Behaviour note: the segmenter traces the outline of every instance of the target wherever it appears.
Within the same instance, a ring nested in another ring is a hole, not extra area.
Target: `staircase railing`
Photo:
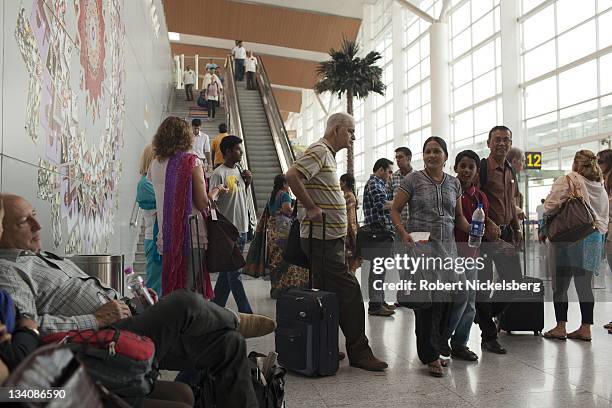
[[[295,156],[289,140],[287,132],[275,98],[272,89],[264,64],[261,58],[257,56],[258,62],[258,66],[256,74],[256,79],[262,100],[264,109],[272,136],[276,152],[277,152],[283,174],[286,173],[295,160]]]
[[[238,101],[236,85],[234,79],[234,69],[233,58],[229,54],[227,65],[224,90],[225,94],[227,122],[229,125],[230,132],[241,138],[244,142],[244,134],[241,120],[239,112],[240,111]],[[247,203],[249,210],[251,224],[256,224],[257,221],[253,219],[257,213],[257,204],[255,198],[254,182],[250,184],[250,194],[247,194]],[[243,155],[241,164],[243,168],[248,169],[249,167],[246,142],[242,144],[244,154]]]

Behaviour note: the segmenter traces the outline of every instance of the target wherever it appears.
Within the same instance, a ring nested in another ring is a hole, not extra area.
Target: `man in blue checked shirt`
[[[363,208],[365,220],[365,224],[376,229],[382,229],[393,230],[390,215],[390,204],[393,197],[391,192],[387,188],[387,184],[393,172],[393,162],[385,158],[381,158],[376,161],[373,168],[373,173],[365,185],[363,197]],[[373,262],[371,262],[368,280],[369,302],[368,314],[378,316],[391,316],[394,312],[395,306],[386,304],[384,300],[384,291],[374,289],[375,281],[381,280],[384,283],[385,275],[384,270],[380,275],[373,272]]]

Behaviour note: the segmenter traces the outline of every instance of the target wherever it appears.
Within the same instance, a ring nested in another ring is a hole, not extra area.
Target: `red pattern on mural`
[[[99,111],[100,99],[102,95],[102,86],[105,76],[105,27],[102,4],[103,0],[80,0],[80,10],[78,22],[78,28],[80,40],[80,60],[83,70],[83,79],[82,88],[86,90],[88,94],[87,101],[87,110],[91,112],[93,118],[99,117]]]

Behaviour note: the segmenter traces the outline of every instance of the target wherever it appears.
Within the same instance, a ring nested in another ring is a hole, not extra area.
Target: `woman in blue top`
[[[308,282],[308,272],[307,270],[288,263],[283,259],[282,254],[287,243],[291,222],[291,217],[293,212],[292,201],[289,191],[288,185],[283,174],[278,174],[274,180],[274,186],[267,204],[268,220],[266,233],[268,266],[270,271],[271,279],[271,284],[270,297],[277,298],[281,291],[285,290],[291,287],[305,287]]]
[[[140,170],[141,178],[137,186],[136,200],[139,206],[142,210],[145,223],[144,247],[146,259],[146,286],[155,290],[155,291],[161,299],[162,293],[161,277],[162,267],[162,261],[157,249],[157,241],[158,229],[156,203],[155,193],[153,185],[146,177],[151,163],[154,157],[152,146],[149,143],[144,149],[140,161]]]
[[[425,270],[435,276],[434,280],[445,282],[457,281],[454,269],[449,270],[444,267],[439,271],[435,261],[442,257],[442,263],[449,258],[453,259],[457,257],[457,250],[454,235],[455,228],[468,233],[469,225],[462,212],[461,199],[461,185],[458,179],[444,172],[444,166],[449,157],[445,140],[433,135],[425,141],[423,148],[423,158],[426,169],[408,174],[402,181],[392,203],[391,216],[395,228],[406,246],[420,253],[425,252],[425,259],[435,265]],[[445,339],[451,307],[451,294],[447,291],[431,291],[431,306],[415,310],[415,328],[417,340],[417,351],[420,360],[429,367],[429,373],[435,377],[443,377],[445,363],[440,358],[440,347]],[[410,234],[412,232],[430,232],[429,241],[425,244],[415,244]],[[407,203],[409,207],[409,219],[406,229],[401,220],[401,212]]]

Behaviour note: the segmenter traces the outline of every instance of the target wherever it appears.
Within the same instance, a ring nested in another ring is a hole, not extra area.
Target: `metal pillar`
[[[430,28],[430,67],[431,89],[431,134],[449,140],[450,134],[450,105],[449,100],[450,92],[449,71],[448,48],[448,24],[441,22],[434,22]]]

